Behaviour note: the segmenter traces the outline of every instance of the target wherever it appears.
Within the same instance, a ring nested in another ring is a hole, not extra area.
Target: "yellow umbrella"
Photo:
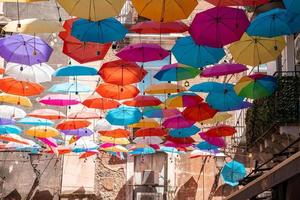
[[[156,120],[148,118],[144,119],[143,119],[139,121],[139,122],[128,126],[128,127],[133,128],[156,128],[160,127],[160,125]]]
[[[109,143],[118,144],[126,145],[130,143],[128,139],[126,138],[117,138],[104,136],[100,136],[100,140],[103,142]]]
[[[206,120],[200,121],[200,123],[207,124],[214,124],[220,122],[222,122],[232,117],[232,114],[231,114],[224,112],[219,112],[215,114],[214,117]]]
[[[184,19],[188,18],[197,5],[198,4],[197,0],[143,0],[132,0],[133,5],[136,9],[140,16],[142,16],[155,21],[162,22],[167,22]]]
[[[186,91],[186,90],[187,89],[180,85],[168,83],[159,83],[161,84],[156,84],[150,85],[150,86],[146,88],[145,93],[150,94],[161,94],[176,93]]]
[[[113,146],[105,148],[101,148],[101,150],[105,151],[114,152],[128,152],[128,150],[124,147],[120,145],[115,145],[117,146]]]
[[[59,131],[56,129],[52,127],[46,126],[35,126],[37,127],[33,127],[25,131],[26,134],[30,136],[43,138],[54,137],[59,135]]]
[[[3,93],[1,94],[0,95],[0,102],[8,103],[12,104],[19,105],[27,107],[32,107],[32,105],[31,101],[28,97],[15,95]]]
[[[40,19],[33,18],[31,19],[26,19],[13,21],[9,22],[5,27],[4,25],[3,29],[6,33],[7,32],[28,33],[26,34],[45,33],[54,33],[59,32],[64,30],[64,29],[61,24],[57,21],[44,20]]]
[[[284,37],[275,37],[271,38],[259,37],[252,37],[244,33],[244,34],[240,40],[235,42],[230,45],[229,50],[235,61],[242,64],[253,66],[257,66],[274,60],[280,55],[282,50],[284,49],[286,44],[285,41]]]
[[[106,18],[113,17],[119,15],[120,12],[125,3],[126,0],[57,0],[60,5],[72,16],[76,16],[82,18],[83,18],[94,21],[98,21]]]

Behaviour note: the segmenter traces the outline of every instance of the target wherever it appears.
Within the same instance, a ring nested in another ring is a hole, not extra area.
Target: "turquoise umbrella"
[[[50,120],[45,119],[41,118],[30,117],[26,117],[16,122],[19,124],[29,125],[36,126],[53,126],[54,124],[55,123]]]
[[[288,12],[290,12],[300,14],[300,1],[298,0],[283,0],[283,2]]]
[[[210,92],[206,98],[206,102],[213,108],[220,111],[229,111],[241,109],[244,101],[244,97],[241,97],[236,94],[234,90],[229,90],[231,91],[225,90],[221,91],[223,92]]]
[[[244,165],[243,164],[236,161],[232,161],[230,162],[225,164],[223,168],[222,167],[221,176],[222,178],[225,183],[230,185],[232,186],[236,186],[240,183],[238,182],[243,179],[246,175],[246,170]]]
[[[119,125],[124,126],[132,124],[139,122],[142,117],[142,114],[139,109],[134,107],[120,106],[119,108],[113,109],[109,111],[106,117],[106,119],[110,124],[115,125]]]
[[[71,83],[69,82],[65,83],[56,84],[52,85],[52,87],[48,89],[48,92],[59,93],[75,93],[90,92],[91,90],[91,88],[89,86],[80,84],[76,82]]]
[[[234,85],[227,83],[209,82],[204,82],[202,83],[196,84],[192,86],[189,90],[189,91],[198,92],[208,93],[213,92],[223,92],[224,90],[233,91],[233,89]]]
[[[197,144],[196,147],[200,150],[202,150],[212,152],[218,152],[219,147],[208,143],[209,142],[201,142]]]
[[[151,147],[147,147],[143,148],[136,148],[132,151],[129,152],[129,154],[134,155],[141,155],[154,154],[156,152],[155,149],[154,149]]]
[[[0,135],[5,134],[19,134],[17,135],[21,134],[22,130],[18,127],[14,125],[0,125]]]
[[[76,65],[72,66],[66,66],[58,68],[54,73],[53,76],[57,77],[74,76],[94,76],[98,75],[98,70],[92,67]]]
[[[173,129],[170,130],[169,133],[170,136],[175,137],[183,138],[192,136],[193,135],[194,135],[200,131],[200,127],[199,129],[198,127],[194,125],[192,126],[187,128]]]

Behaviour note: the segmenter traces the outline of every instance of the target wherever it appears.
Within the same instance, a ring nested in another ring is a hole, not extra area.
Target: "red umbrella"
[[[168,134],[166,130],[167,129],[159,128],[144,128],[140,129],[135,132],[135,136],[137,137],[158,136],[160,137],[165,136]]]
[[[102,98],[98,96],[91,96],[82,102],[82,104],[89,108],[92,108],[104,110],[116,108],[120,106],[120,102],[119,104],[117,101],[110,99]]]
[[[116,130],[104,131],[99,131],[100,135],[103,136],[117,138],[125,138],[129,137],[130,133],[128,130],[122,129],[114,129]]]
[[[158,98],[153,96],[149,96],[141,95],[142,96],[138,96],[133,99],[134,100],[129,100],[122,103],[128,106],[140,107],[153,106],[157,106],[161,104],[162,103]]]
[[[102,83],[104,84],[100,84],[96,89],[96,92],[102,96],[102,97],[107,98],[115,99],[119,100],[133,98],[138,95],[140,91],[139,92],[138,88],[132,85],[123,85],[123,86],[106,83]]]
[[[189,107],[185,108],[185,109],[182,114],[185,118],[194,121],[201,121],[212,118],[218,111],[212,108],[206,103],[201,103],[197,105],[199,106]]]
[[[218,137],[231,136],[237,132],[235,128],[231,126],[225,125],[219,125],[221,126],[214,127],[210,129],[205,133],[207,136],[214,137]]]
[[[180,21],[170,22],[160,22],[150,21],[146,21],[144,22],[140,22],[132,26],[130,30],[137,33],[142,34],[159,34],[178,33],[182,33],[187,31],[189,27],[184,23]]]
[[[257,6],[268,3],[271,0],[205,0],[208,2],[216,6],[222,7],[227,6]]]
[[[139,82],[144,79],[144,78],[147,73],[148,72],[135,63],[121,60],[115,60],[115,61],[104,63],[98,73],[102,78],[105,82],[113,84],[121,85],[125,85]]]
[[[77,129],[89,127],[88,126],[92,123],[86,120],[67,120],[69,121],[65,121],[60,123],[56,126],[57,129],[62,130],[72,130]]]
[[[195,142],[195,140],[191,137],[180,138],[176,138],[171,136],[167,136],[166,139],[166,141],[170,141],[177,144],[191,144]]]

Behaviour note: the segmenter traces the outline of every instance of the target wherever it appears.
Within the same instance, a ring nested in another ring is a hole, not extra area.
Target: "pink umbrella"
[[[192,144],[186,143],[182,144],[178,143],[173,143],[175,142],[169,141],[167,140],[163,145],[168,147],[181,148],[186,148],[192,146]]]
[[[229,7],[215,7],[199,13],[198,13],[194,19],[190,27],[189,32],[194,40],[198,45],[204,45],[212,47],[219,48],[231,43],[239,40],[244,33],[248,27],[250,23],[245,13],[242,9],[238,9]]]
[[[87,111],[74,112],[69,114],[68,117],[70,119],[100,119],[102,118],[100,114],[95,111],[91,110],[85,110]]]
[[[51,138],[38,138],[40,141],[47,145],[51,147],[58,147],[58,146],[55,139]]]
[[[245,65],[239,64],[232,64],[224,63],[222,64],[218,64],[211,67],[208,67],[204,69],[201,75],[203,77],[213,77],[226,75],[231,74],[239,73],[245,71],[249,70],[248,69]]]
[[[119,52],[116,55],[120,58],[126,61],[139,62],[148,62],[150,61],[161,60],[170,55],[170,53],[157,44],[139,43],[141,44],[135,44],[129,45],[125,47]]]
[[[196,122],[185,119],[182,115],[176,115],[178,116],[174,116],[166,119],[165,120],[162,125],[166,128],[185,128],[190,127]]]
[[[68,95],[60,94],[50,94],[52,95],[47,95],[39,100],[40,103],[48,105],[57,106],[64,106],[75,105],[80,103],[80,100],[77,98],[73,98]]]
[[[224,139],[220,137],[211,137],[207,135],[206,134],[205,132],[201,132],[200,134],[199,132],[200,137],[207,142],[212,145],[213,145],[223,148],[221,147],[226,147],[226,145]]]

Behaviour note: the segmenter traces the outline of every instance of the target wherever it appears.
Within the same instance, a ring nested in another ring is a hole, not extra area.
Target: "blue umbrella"
[[[15,120],[6,118],[0,118],[0,125],[11,125],[16,123]]]
[[[299,14],[291,13],[288,12],[286,17],[288,22],[288,24],[290,28],[292,34],[300,32],[300,12]]]
[[[80,84],[76,82],[71,83],[67,82],[68,83],[64,83],[56,84],[52,85],[52,87],[48,89],[48,92],[59,93],[75,93],[90,92],[91,90],[91,88],[89,86]]]
[[[206,46],[197,45],[190,36],[189,36],[178,39],[175,44],[171,51],[174,55],[179,63],[191,66],[200,68],[208,65],[218,63],[225,55],[223,48],[214,48]]]
[[[300,1],[298,0],[283,0],[283,2],[288,12],[290,12],[300,14]]]
[[[177,150],[177,149],[173,147],[169,147],[163,146],[164,147],[160,147],[160,151],[162,151],[166,153],[183,154],[183,152]]]
[[[206,102],[213,108],[220,111],[230,111],[238,109],[241,109],[239,108],[243,103],[244,97],[240,97],[236,94],[234,90],[226,90],[226,89],[221,92],[210,92],[206,98]]]
[[[238,185],[240,180],[244,178],[246,175],[246,170],[244,165],[243,164],[236,161],[232,161],[230,162],[225,164],[221,172],[221,176],[223,180],[226,184],[228,184],[232,186],[236,186]]]
[[[93,67],[81,66],[80,65],[78,66],[74,65],[76,66],[66,66],[59,68],[54,72],[53,76],[57,77],[72,76],[93,76],[98,75],[98,71],[94,68]]]
[[[173,137],[178,137],[180,138],[189,137],[193,135],[194,135],[200,131],[200,128],[196,127],[198,126],[193,125],[193,126],[186,128],[177,129],[173,129],[169,131],[169,135]]]
[[[0,135],[5,134],[19,134],[17,135],[21,134],[22,130],[18,127],[14,125],[0,125]]]
[[[54,124],[55,123],[50,120],[45,119],[41,118],[30,117],[26,117],[16,122],[19,124],[22,124],[36,126],[53,126]]]
[[[197,84],[196,84],[192,86],[189,90],[189,91],[198,92],[208,93],[213,92],[223,92],[224,90],[224,89],[233,91],[233,89],[234,85],[226,83],[210,82],[205,82]]]
[[[113,18],[108,18],[103,20],[94,22],[86,19],[82,19],[76,20],[73,24],[71,35],[83,42],[88,42],[105,43],[122,40],[128,32],[128,31],[120,22]]]
[[[288,23],[287,16],[287,12],[285,9],[281,9],[277,8],[278,9],[273,9],[258,15],[251,23],[247,30],[248,35],[253,36],[270,37],[274,37],[284,35],[288,35],[292,33],[292,31]]]
[[[196,147],[200,150],[202,150],[212,152],[217,152],[219,147],[208,143],[209,142],[201,142],[197,144]]]
[[[113,109],[109,111],[106,117],[106,119],[110,124],[115,125],[119,125],[124,126],[132,124],[139,122],[142,117],[142,114],[139,109],[138,109],[134,107],[120,106],[119,108]]]
[[[147,147],[143,148],[136,148],[132,151],[129,152],[129,154],[134,155],[141,155],[154,154],[156,152],[155,149],[154,149],[151,147]]]

